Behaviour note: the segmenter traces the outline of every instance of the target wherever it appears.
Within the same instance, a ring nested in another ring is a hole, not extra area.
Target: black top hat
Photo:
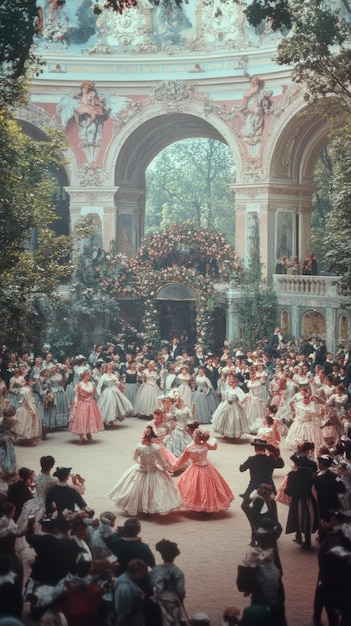
[[[63,480],[65,477],[69,475],[72,469],[73,468],[61,467],[57,467],[55,472],[53,474],[54,477],[57,477],[59,481]]]
[[[290,458],[293,462],[296,465],[300,466],[304,464],[304,461],[307,457],[303,454],[299,452],[295,452]]]
[[[326,454],[324,454],[318,457],[317,458],[318,461],[327,467],[329,467],[331,466],[333,462],[333,458],[330,456]]]
[[[254,441],[250,444],[256,447],[258,447],[265,448],[267,444],[268,443],[264,440],[260,439],[254,439]]]

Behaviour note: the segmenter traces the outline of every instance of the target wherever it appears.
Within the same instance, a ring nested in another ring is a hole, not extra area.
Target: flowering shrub
[[[182,224],[174,224],[164,231],[143,239],[135,257],[129,260],[123,255],[119,254],[106,256],[104,264],[96,268],[99,292],[111,295],[117,300],[126,295],[142,300],[143,310],[142,324],[146,342],[158,348],[161,342],[156,294],[160,288],[168,284],[179,284],[187,286],[196,294],[196,320],[197,342],[205,345],[210,335],[211,317],[216,305],[216,295],[213,282],[229,283],[242,281],[243,267],[233,248],[221,233],[211,228],[201,229],[193,222],[187,221]]]
[[[166,268],[171,265],[185,266],[188,268],[192,268],[201,274],[210,276],[222,282],[228,282],[235,274],[239,276],[242,272],[242,265],[232,246],[220,232],[211,228],[200,229],[194,222],[189,220],[181,224],[174,224],[162,233],[156,233],[150,237],[142,240],[136,256],[131,261],[131,265],[139,266],[142,261],[144,269],[147,266],[156,270]]]

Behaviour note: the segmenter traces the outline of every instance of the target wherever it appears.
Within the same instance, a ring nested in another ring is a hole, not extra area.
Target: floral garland
[[[241,281],[243,273],[243,267],[233,248],[221,233],[211,228],[201,229],[193,222],[187,221],[181,224],[174,224],[164,231],[143,239],[135,257],[128,261],[124,255],[118,254],[108,259],[107,266],[101,273],[100,289],[107,292],[117,299],[129,295],[142,301],[144,308],[142,320],[143,332],[147,342],[155,347],[159,347],[162,339],[159,332],[158,311],[155,297],[160,287],[169,284],[183,284],[193,290],[197,296],[197,312],[196,321],[197,341],[207,348],[210,340],[211,316],[216,306],[217,300],[213,282]]]
[[[156,307],[154,297],[161,286],[168,284],[182,284],[187,286],[197,294],[197,310],[196,323],[197,339],[198,343],[202,343],[206,342],[212,312],[215,306],[216,301],[215,292],[212,282],[209,278],[197,274],[194,270],[176,266],[176,267],[165,268],[158,272],[146,273],[139,275],[139,295],[144,298],[144,313],[142,321],[143,326],[148,342],[155,346],[159,346],[162,338],[160,337],[158,323],[158,311]]]
[[[234,249],[221,232],[211,228],[200,228],[193,221],[189,220],[179,224],[173,224],[165,231],[161,233],[156,233],[150,237],[142,240],[136,256],[130,262],[137,268],[142,263],[144,269],[148,265],[156,269],[161,269],[159,266],[163,259],[168,258],[172,262],[183,264],[183,258],[188,260],[192,257],[200,257],[206,266],[206,274],[225,282],[230,280],[234,274],[240,275],[243,270],[241,262]]]

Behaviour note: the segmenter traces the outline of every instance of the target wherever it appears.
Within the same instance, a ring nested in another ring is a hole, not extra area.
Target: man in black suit
[[[72,468],[58,467],[53,475],[58,478],[58,483],[49,489],[45,501],[46,513],[50,518],[56,510],[61,515],[64,510],[74,511],[78,508],[84,510],[89,513],[91,510],[80,494],[74,488],[69,486],[67,483]]]
[[[140,521],[136,518],[128,518],[122,527],[118,528],[118,533],[114,533],[107,538],[106,541],[108,547],[118,559],[119,566],[118,575],[122,574],[126,569],[129,562],[134,559],[142,559],[148,567],[153,568],[155,565],[155,558],[149,546],[141,540],[139,534],[141,530]]]
[[[338,494],[342,494],[346,492],[345,484],[338,475],[331,471],[330,468],[333,462],[333,458],[327,454],[323,454],[317,458],[319,471],[315,479],[315,483],[314,485],[317,492],[320,517],[321,521],[329,521],[330,517],[330,511],[338,511],[342,509]]]
[[[250,473],[250,481],[245,493],[241,496],[245,499],[249,498],[250,493],[262,483],[268,484],[272,485],[274,493],[276,493],[276,491],[272,477],[274,469],[284,467],[284,460],[281,458],[279,449],[273,449],[269,446],[270,455],[266,454],[267,445],[265,440],[256,439],[250,444],[254,446],[255,455],[249,457],[244,463],[239,466],[239,471],[243,472],[249,469]]]
[[[254,446],[255,455],[249,457],[244,463],[239,466],[239,471],[242,472],[249,470],[250,474],[250,481],[248,486],[244,493],[240,494],[243,499],[241,507],[245,514],[248,518],[251,526],[250,494],[263,483],[271,485],[274,493],[276,493],[276,489],[272,477],[274,469],[284,467],[284,460],[281,458],[279,449],[267,446],[266,441],[260,439],[256,439],[250,444]],[[267,455],[266,453],[267,448],[271,454]],[[253,532],[255,530],[251,527]]]
[[[315,353],[314,366],[319,365],[323,367],[326,357],[327,349],[326,351],[326,346],[324,341],[320,339],[316,339],[316,349]]]
[[[170,359],[172,359],[172,361],[175,361],[177,357],[181,355],[182,349],[182,348],[177,337],[173,337],[169,350]]]
[[[213,367],[213,356],[214,355],[210,354],[206,356],[205,367],[205,373],[207,377],[210,381],[214,389],[216,390],[219,377],[219,373],[217,369]]]

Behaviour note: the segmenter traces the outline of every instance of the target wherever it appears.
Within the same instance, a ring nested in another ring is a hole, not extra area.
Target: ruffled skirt
[[[96,433],[104,430],[104,425],[100,411],[94,399],[90,399],[89,401],[78,401],[77,406],[73,405],[71,413],[71,420],[69,424],[69,430],[76,434],[81,434]]]
[[[192,463],[184,472],[178,480],[178,486],[183,502],[183,506],[187,509],[193,511],[213,513],[226,510],[230,507],[231,502],[234,500],[234,496],[228,484],[214,466],[210,464],[202,466]]]
[[[230,405],[227,401],[223,401],[218,407],[214,414],[212,420],[213,427],[215,432],[229,438],[239,438],[244,433],[248,432],[248,422],[244,408],[236,402]]]
[[[106,423],[113,421],[124,421],[126,414],[131,414],[133,411],[133,406],[126,396],[116,387],[111,387],[104,390],[98,401],[98,406],[102,416],[103,422]]]
[[[158,406],[158,398],[161,394],[161,389],[156,385],[151,385],[147,383],[142,383],[137,393],[135,402],[134,407],[134,413],[137,415],[144,415],[148,416],[153,414],[153,412]]]
[[[135,516],[139,513],[156,514],[164,515],[181,507],[182,501],[178,489],[171,476],[167,472],[157,468],[153,471],[147,472],[141,472],[138,464],[133,464],[123,475],[109,494],[110,499],[115,503],[116,507],[124,512],[127,516]]]

